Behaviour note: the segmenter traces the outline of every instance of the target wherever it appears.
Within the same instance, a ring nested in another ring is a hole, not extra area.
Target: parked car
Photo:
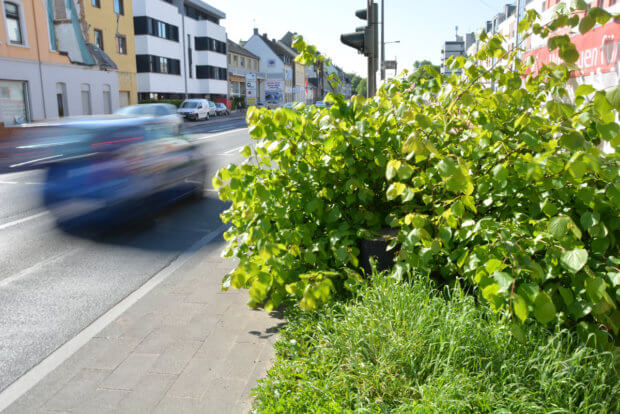
[[[217,107],[215,103],[211,101],[207,101],[209,106],[209,116],[217,116]]]
[[[35,141],[53,154],[45,162],[36,164],[31,168],[47,167],[47,172],[43,187],[43,203],[56,217],[60,225],[70,225],[118,222],[124,222],[144,213],[151,213],[187,196],[203,197],[206,184],[206,162],[198,146],[191,143],[175,132],[176,123],[166,116],[156,117],[98,116],[34,124],[18,127],[23,139],[44,134],[48,137],[46,142]]]
[[[168,104],[159,104],[156,103],[152,104],[142,104],[129,106],[121,108],[114,113],[119,115],[130,116],[144,116],[165,117],[166,120],[176,125],[176,132],[180,134],[183,122],[181,116],[177,113],[177,109],[174,105]]]
[[[188,119],[197,121],[203,119],[209,120],[210,116],[215,114],[211,107],[209,103],[206,99],[188,99],[183,101],[178,110],[178,114]]]
[[[257,104],[255,106],[258,108],[264,108],[266,107],[265,103],[261,102],[257,102]]]
[[[321,108],[325,108],[327,107],[324,101],[317,101],[315,104],[316,107]]]
[[[221,115],[230,115],[230,111],[224,103],[217,103],[216,106],[216,112],[218,116]]]

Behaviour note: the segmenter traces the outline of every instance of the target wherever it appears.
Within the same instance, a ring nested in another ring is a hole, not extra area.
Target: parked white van
[[[187,99],[182,103],[178,109],[178,114],[188,119],[197,120],[205,119],[208,120],[212,111],[208,101],[205,99]]]

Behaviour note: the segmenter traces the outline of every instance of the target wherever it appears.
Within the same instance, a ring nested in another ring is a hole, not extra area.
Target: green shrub
[[[232,103],[231,105],[233,110],[240,109],[245,109],[246,107],[246,101],[245,97],[238,96],[234,96],[233,98],[232,96]]]
[[[168,99],[156,100],[150,99],[148,100],[143,100],[138,103],[141,104],[158,103],[167,104],[171,104],[177,107],[178,108],[184,100],[185,99]]]
[[[567,36],[552,36],[547,42],[567,63],[545,67],[536,74],[527,74],[532,62],[522,62],[515,51],[504,50],[501,34],[489,39],[482,33],[483,44],[474,58],[451,58],[447,63],[463,76],[442,76],[430,66],[423,68],[430,76],[407,75],[388,81],[371,100],[357,96],[348,101],[333,93],[325,99],[334,106],[320,110],[312,106],[272,111],[252,109],[247,113],[251,137],[259,142],[255,149],[246,146],[243,153],[249,161],[220,170],[213,181],[223,200],[232,200],[232,207],[221,217],[234,225],[226,234],[228,256],[239,257],[239,266],[223,280],[224,287],[249,288],[252,306],[276,307],[287,298],[295,298],[305,310],[315,308],[348,285],[359,283],[358,240],[387,225],[401,230],[392,247],[400,246],[395,277],[414,274],[468,287],[494,310],[510,316],[514,333],[523,339],[527,323],[569,326],[603,347],[614,341],[620,329],[620,277],[617,239],[620,234],[620,188],[618,154],[600,151],[603,143],[616,150],[620,144],[620,128],[615,120],[620,103],[620,87],[604,93],[584,84],[577,88],[574,102],[568,101],[567,83],[579,54]],[[572,9],[563,3],[555,19],[545,26],[538,24],[536,11],[528,10],[520,25],[520,31],[530,28],[543,37],[560,26],[579,26],[579,16],[570,17]],[[316,48],[295,39],[301,63],[316,60]],[[604,24],[611,16],[600,8],[592,8],[586,18]],[[496,61],[489,69],[479,62]]]
[[[426,278],[398,284],[393,278],[375,277],[372,287],[362,290],[358,299],[347,304],[335,303],[315,312],[303,312],[293,309],[276,345],[277,358],[267,377],[259,383],[254,410],[261,413],[295,413],[380,412],[423,413],[438,412],[593,413],[618,412],[620,394],[617,353],[601,352],[581,345],[566,331],[553,334],[538,325],[527,329],[528,343],[519,343],[497,316],[487,308],[477,306],[473,297],[457,290],[449,293],[434,290]]]

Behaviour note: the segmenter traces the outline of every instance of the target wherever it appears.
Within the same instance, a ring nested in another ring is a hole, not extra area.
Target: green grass
[[[276,346],[278,358],[266,379],[262,380],[256,390],[255,411],[268,413],[335,412],[520,412],[619,412],[618,353],[601,352],[580,345],[566,332],[553,333],[539,328],[529,330],[529,343],[519,344],[504,324],[498,323],[498,317],[483,307],[477,307],[472,297],[458,294],[450,299],[433,289],[428,281],[415,281],[408,284],[398,284],[387,278],[376,277],[372,286],[362,291],[358,298],[346,304],[334,304],[316,312],[290,311],[289,322]]]

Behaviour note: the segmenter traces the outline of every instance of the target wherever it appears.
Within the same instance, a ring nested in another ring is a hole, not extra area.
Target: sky
[[[352,72],[366,76],[366,60],[353,49],[340,43],[340,34],[354,32],[356,27],[363,26],[364,22],[355,16],[355,11],[366,7],[366,0],[204,0],[209,4],[223,11],[228,16],[221,23],[227,30],[228,36],[232,41],[248,40],[256,26],[261,34],[267,33],[269,37],[279,39],[288,31],[301,33],[307,42],[314,45],[347,72]],[[400,41],[400,44],[386,44],[386,59],[397,59],[399,73],[402,68],[410,68],[416,60],[429,60],[436,64],[440,63],[440,53],[444,41],[454,39],[456,25],[460,34],[480,30],[485,22],[503,9],[504,4],[514,2],[510,0],[385,0],[385,41]]]

